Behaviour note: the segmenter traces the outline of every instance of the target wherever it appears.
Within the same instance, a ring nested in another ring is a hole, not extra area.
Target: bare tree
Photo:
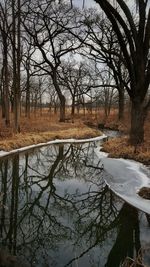
[[[59,74],[60,82],[61,86],[62,86],[70,93],[71,97],[71,110],[72,122],[74,122],[75,108],[75,107],[77,103],[77,99],[82,96],[87,94],[89,91],[92,85],[92,79],[90,75],[89,71],[87,67],[84,63],[85,62],[77,62],[74,60],[71,61],[63,63],[61,70]]]
[[[10,124],[10,119],[9,106],[10,108],[9,99],[9,82],[8,78],[9,74],[8,62],[8,58],[9,40],[9,29],[7,21],[8,19],[8,1],[5,1],[2,6],[2,3],[0,3],[0,18],[1,16],[0,24],[0,28],[2,43],[2,49],[3,55],[2,53],[3,58],[3,62],[1,79],[3,80],[3,94],[4,108],[5,122],[8,127]]]
[[[32,55],[34,54],[35,50],[32,44],[31,36],[28,36],[26,32],[25,32],[23,40],[23,48],[22,63],[24,67],[26,73],[25,90],[25,116],[28,118],[30,118],[30,105],[31,87],[32,89],[31,82],[32,82],[31,80],[34,75],[34,69],[32,63]]]
[[[149,5],[148,0],[137,0],[138,9],[134,12],[130,9],[130,5],[129,5],[123,0],[116,0],[117,9],[114,5],[114,1],[102,0],[95,0],[100,6],[104,12],[111,23],[114,31],[117,37],[121,52],[121,59],[128,73],[129,79],[129,85],[126,89],[129,95],[132,102],[131,119],[130,143],[136,145],[142,143],[144,139],[144,124],[150,103],[150,99],[147,99],[147,94],[150,82],[150,56],[149,58],[150,48],[149,44],[150,42],[150,9]],[[135,13],[136,11],[136,20],[135,17]],[[120,57],[120,54],[117,56]]]
[[[95,102],[99,105],[97,106],[101,106],[104,108],[104,112],[105,116],[104,121],[106,120],[110,113],[111,107],[117,103],[118,99],[118,92],[117,87],[114,80],[113,73],[111,73],[108,69],[104,70],[97,70],[96,68],[96,76],[98,76],[96,80],[97,87],[95,84],[96,91],[94,96],[95,100]],[[99,80],[98,78],[99,76]]]
[[[118,113],[118,118],[119,120],[123,119],[124,113],[124,92],[126,87],[128,89],[129,80],[126,69],[121,59],[122,58],[120,48],[115,34],[109,21],[103,18],[102,14],[93,9],[94,10],[88,10],[84,12],[82,20],[86,30],[88,34],[86,41],[85,40],[86,49],[83,50],[82,54],[95,62],[95,64],[103,65],[103,69],[109,68],[114,77],[115,84],[119,94]]]
[[[66,28],[71,27],[73,30],[75,27],[75,20],[73,23],[73,19],[75,15],[74,9],[70,9],[70,6],[64,4],[64,3],[56,4],[47,0],[39,3],[28,3],[28,12],[24,15],[25,17],[24,27],[33,40],[32,44],[37,48],[40,53],[40,60],[34,60],[37,69],[41,69],[47,73],[51,77],[54,86],[59,98],[60,102],[60,121],[63,122],[65,121],[65,97],[62,91],[58,81],[58,77],[59,67],[63,58],[73,51],[81,46],[81,43],[77,42],[76,41],[74,36],[70,34]]]
[[[14,102],[14,129],[16,132],[20,132],[20,87],[20,74],[21,54],[21,45],[20,41],[21,35],[20,36],[21,31],[20,26],[21,28],[21,5],[20,0],[13,0],[11,1],[12,15],[12,34],[11,38],[12,44],[12,53],[13,73],[13,82]]]

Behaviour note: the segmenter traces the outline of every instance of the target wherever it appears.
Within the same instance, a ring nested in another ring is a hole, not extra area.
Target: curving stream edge
[[[144,166],[144,164],[137,162],[133,160],[123,159],[121,158],[117,159],[113,158],[109,158],[107,153],[102,152],[97,150],[96,148],[96,153],[99,158],[101,158],[101,163],[103,164],[105,173],[106,174],[104,179],[106,183],[113,192],[128,203],[133,206],[140,210],[144,211],[145,213],[150,214],[150,200],[146,199],[143,198],[138,195],[138,191],[143,187],[149,187],[150,189],[150,172],[146,166]]]
[[[108,137],[104,134],[102,135],[97,137],[86,139],[72,139],[74,138],[68,139],[57,139],[50,141],[37,144],[31,145],[24,147],[12,150],[8,152],[1,150],[0,153],[0,158],[3,157],[16,153],[21,152],[35,148],[36,148],[49,145],[53,144],[68,143],[85,143],[90,142],[103,140],[107,138]]]
[[[148,171],[146,167],[141,163],[131,160],[123,159],[119,159],[109,158],[107,153],[101,151],[101,147],[99,146],[95,148],[95,152],[98,158],[101,159],[101,163],[104,165],[105,179],[106,183],[113,192],[128,203],[137,208],[149,214],[150,214],[150,200],[142,199],[137,193],[143,186],[150,187],[150,180]],[[4,151],[0,151],[0,158],[13,154],[36,148],[53,144],[68,143],[84,143],[97,141],[101,141],[107,139],[107,135],[103,134],[103,135],[93,138],[85,139],[57,139],[55,140],[28,146],[10,151],[8,152]]]

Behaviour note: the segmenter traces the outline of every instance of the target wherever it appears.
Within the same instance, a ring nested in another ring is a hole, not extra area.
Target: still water
[[[104,181],[105,173],[100,160],[95,153],[96,143],[92,142],[91,143],[79,144],[52,145],[14,155],[10,157],[6,157],[0,160],[0,190],[1,194],[0,199],[0,250],[17,256],[18,265],[5,265],[8,266],[21,266],[38,267],[63,267],[67,266],[78,267],[119,267],[127,256],[133,258],[140,252],[145,262],[150,267],[150,222],[145,214],[130,206],[115,196],[109,189]]]

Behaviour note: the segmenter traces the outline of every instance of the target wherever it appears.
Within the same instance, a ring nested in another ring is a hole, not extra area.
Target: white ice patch
[[[146,167],[142,164],[134,161],[122,159],[116,159],[108,158],[108,154],[99,150],[102,147],[96,147],[95,150],[96,155],[101,159],[101,163],[104,165],[104,169],[106,172],[106,176],[105,181],[111,189],[114,192],[121,198],[130,204],[143,211],[150,214],[150,200],[146,200],[140,197],[137,192],[142,186],[150,187],[150,178]],[[52,141],[47,142],[28,146],[10,151],[11,152],[0,151],[0,157],[9,155],[20,152],[39,147],[53,144],[66,143],[85,143],[89,142],[100,141],[108,137],[104,134],[101,136],[93,138],[76,140],[77,139],[67,139],[63,140],[59,139]]]
[[[7,152],[5,151],[0,151],[0,157],[2,157],[16,153],[25,151],[30,149],[37,148],[43,146],[54,144],[67,143],[84,143],[98,141],[102,140],[108,137],[104,134],[102,135],[97,137],[86,139],[57,139],[55,140],[42,143],[31,145],[17,149]]]
[[[117,194],[117,195],[130,204],[143,211],[149,214],[150,214],[150,200],[144,199],[137,194],[137,193],[141,187],[145,186],[146,187],[150,187],[150,179],[148,175],[149,175],[145,166],[141,163],[136,162],[134,161],[123,159],[106,158],[106,157],[100,160],[104,166],[104,169],[106,172],[105,182],[107,183],[111,190]]]

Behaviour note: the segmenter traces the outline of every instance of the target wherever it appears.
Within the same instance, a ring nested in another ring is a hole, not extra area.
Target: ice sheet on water
[[[105,179],[106,182],[111,189],[113,191],[119,196],[123,199],[130,204],[143,211],[150,214],[150,200],[146,200],[140,197],[137,193],[140,188],[144,186],[150,187],[150,180],[148,172],[145,166],[142,164],[134,161],[122,159],[116,159],[108,158],[108,154],[100,151],[99,147],[95,147],[95,152],[100,159],[102,164],[104,165],[104,171],[106,172]],[[22,152],[29,149],[36,148],[41,146],[54,144],[65,143],[83,143],[103,140],[108,137],[104,134],[98,137],[86,139],[79,140],[73,139],[67,139],[63,140],[59,139],[52,141],[35,145],[32,145],[18,149],[13,150],[9,152],[0,151],[0,157],[10,155],[18,152]]]
[[[104,166],[104,171],[106,172],[105,181],[111,189],[113,191],[120,197],[130,204],[143,211],[149,214],[150,214],[150,200],[148,200],[144,199],[137,194],[140,188],[145,187],[150,187],[150,180],[146,167],[142,164],[134,161],[122,159],[114,159],[105,157],[101,159],[102,163]]]

